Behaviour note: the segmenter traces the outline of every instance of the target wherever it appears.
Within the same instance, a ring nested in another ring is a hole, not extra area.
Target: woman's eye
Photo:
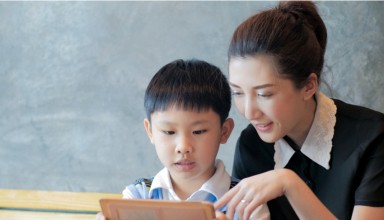
[[[193,134],[202,134],[206,132],[208,130],[196,130],[198,131],[193,131]]]
[[[270,93],[258,93],[256,94],[260,97],[267,98],[272,96],[272,94]]]
[[[239,96],[243,94],[241,92],[232,90],[231,93],[232,96]]]

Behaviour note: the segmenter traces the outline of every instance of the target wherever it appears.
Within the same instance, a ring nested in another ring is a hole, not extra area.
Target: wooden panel
[[[100,193],[82,192],[71,192],[49,191],[25,190],[18,190],[0,189],[0,207],[7,208],[15,208],[38,209],[68,210],[93,211],[97,212],[100,211],[99,199],[103,198],[122,198],[121,194]]]
[[[97,215],[93,214],[84,214],[62,213],[58,213],[42,212],[22,211],[0,210],[0,219],[9,220],[95,220]]]

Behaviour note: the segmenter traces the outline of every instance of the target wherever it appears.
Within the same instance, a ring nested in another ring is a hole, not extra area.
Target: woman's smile
[[[271,123],[261,124],[254,124],[255,129],[258,131],[262,132],[266,132],[272,129],[273,123],[274,122],[269,122]]]

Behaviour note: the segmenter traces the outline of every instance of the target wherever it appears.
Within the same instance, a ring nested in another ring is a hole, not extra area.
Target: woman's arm
[[[243,179],[240,183],[223,196],[215,205],[216,210],[217,209],[227,204],[227,212],[226,214],[229,219],[233,219],[234,214],[236,211],[240,219],[249,219],[254,210],[260,205],[264,204],[269,201],[283,195],[285,195],[293,208],[300,219],[324,219],[328,220],[336,218],[321,202],[306,184],[292,171],[288,169],[279,169],[277,170],[273,170],[257,175]]]
[[[355,206],[354,209],[352,217],[352,220],[363,220],[367,219],[374,220],[380,220],[384,219],[384,207],[377,207],[359,206]]]
[[[284,182],[283,187],[284,194],[300,219],[337,219],[325,206],[317,197],[307,185],[292,171],[288,169],[283,169],[282,180]]]

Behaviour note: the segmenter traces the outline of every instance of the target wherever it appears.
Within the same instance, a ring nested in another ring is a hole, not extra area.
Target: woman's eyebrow
[[[269,87],[272,87],[276,85],[272,84],[263,84],[265,85],[261,85],[253,87],[255,89],[261,89]]]
[[[274,84],[267,83],[269,84],[257,85],[259,86],[254,86],[253,89],[261,89],[269,87],[272,87],[276,85]],[[228,83],[231,84],[229,85],[236,88],[240,88],[241,87],[237,85],[232,83]]]

